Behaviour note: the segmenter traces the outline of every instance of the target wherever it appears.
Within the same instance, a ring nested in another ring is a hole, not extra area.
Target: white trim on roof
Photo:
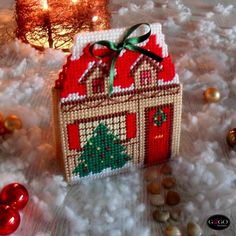
[[[65,103],[68,102],[81,100],[87,97],[85,96],[87,95],[81,95],[78,93],[73,93],[69,94],[66,98],[61,98],[61,103]]]
[[[122,92],[131,91],[135,89],[134,84],[131,84],[131,86],[126,88],[121,88],[121,86],[114,86],[113,89],[113,93],[117,93]]]
[[[119,42],[122,38],[127,28],[120,28],[116,29],[113,29],[100,31],[92,32],[85,32],[78,34],[75,36],[74,45],[72,48],[72,55],[71,59],[74,60],[79,59],[83,52],[84,47],[88,45],[89,43],[94,42],[101,40],[107,40],[115,42]],[[156,42],[162,49],[163,58],[168,56],[168,47],[165,42],[165,37],[162,32],[162,28],[161,24],[157,23],[153,23],[155,24],[150,24],[151,28],[152,34],[156,34]],[[146,31],[146,27],[139,27],[132,35],[132,37],[141,35],[145,33]],[[143,46],[147,43],[148,39],[142,43],[139,44],[139,46]]]
[[[174,78],[172,79],[174,80],[169,81],[165,81],[162,79],[158,79],[158,86],[166,85],[175,84],[179,84],[180,82],[179,83],[179,78],[178,74],[175,74]]]
[[[96,63],[95,61],[92,61],[88,63],[88,67],[87,68],[78,80],[78,83],[80,83],[87,74],[88,72],[89,74],[89,72]],[[100,65],[104,67],[105,68],[107,68],[107,65],[106,64],[101,61],[103,60],[101,60],[97,62],[98,67]]]

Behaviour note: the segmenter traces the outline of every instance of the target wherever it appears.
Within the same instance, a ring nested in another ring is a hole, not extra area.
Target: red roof
[[[91,55],[88,50],[89,44],[84,50],[83,54],[76,60],[71,60],[71,56],[69,56],[66,64],[63,68],[63,70],[59,78],[56,82],[55,88],[56,87],[61,89],[61,98],[67,98],[71,94],[78,93],[79,96],[86,96],[86,83],[82,80],[81,82],[80,80],[84,73],[88,71],[89,63],[93,62],[98,63],[102,61],[102,65],[103,64],[107,65],[108,74],[109,72],[110,64],[113,57],[106,57],[102,59],[98,59]],[[134,82],[134,78],[131,72],[130,74],[131,68],[138,59],[141,54],[132,51],[126,50],[119,58],[116,63],[116,75],[114,81],[114,86],[120,86],[120,88],[129,88]],[[157,79],[161,79],[166,82],[173,80],[175,76],[175,69],[170,57],[171,56],[166,56],[163,60],[161,64],[163,67],[162,71],[160,71]],[[151,35],[148,42],[143,48],[149,50],[162,57],[162,50],[156,43],[156,35]],[[105,52],[109,49],[98,49],[94,52],[99,54]]]

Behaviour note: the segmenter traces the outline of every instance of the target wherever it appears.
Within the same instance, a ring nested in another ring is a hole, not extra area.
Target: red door
[[[173,104],[168,104],[156,107],[148,108],[145,110],[146,124],[146,148],[145,165],[151,165],[156,164],[167,160],[170,156],[171,150],[171,143],[173,112]]]

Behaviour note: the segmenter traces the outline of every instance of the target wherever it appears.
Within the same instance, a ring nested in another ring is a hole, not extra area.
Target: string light
[[[92,17],[92,21],[95,22],[98,20],[98,16],[96,15]]]

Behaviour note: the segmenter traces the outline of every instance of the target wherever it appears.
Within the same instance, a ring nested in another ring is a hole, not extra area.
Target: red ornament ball
[[[8,205],[18,210],[19,210],[23,209],[26,205],[29,199],[29,195],[27,189],[22,185],[18,183],[13,183],[4,187],[0,193],[0,203]]]
[[[0,205],[0,235],[7,235],[13,233],[18,227],[20,223],[20,216],[19,211],[7,205],[1,204]]]

